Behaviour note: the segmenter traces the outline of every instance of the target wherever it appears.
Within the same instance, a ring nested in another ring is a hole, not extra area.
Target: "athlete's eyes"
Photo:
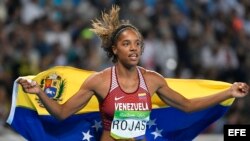
[[[126,47],[130,45],[132,43],[129,41],[125,41],[121,44]],[[142,46],[142,42],[140,41],[136,41],[135,44],[136,47],[141,47]]]
[[[122,45],[125,46],[129,46],[130,42],[126,41],[124,41]]]
[[[141,47],[142,46],[142,42],[141,41],[137,41],[136,44],[137,47]]]

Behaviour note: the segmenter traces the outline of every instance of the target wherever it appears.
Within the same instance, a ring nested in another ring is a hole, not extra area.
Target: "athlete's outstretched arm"
[[[219,103],[227,99],[232,98],[238,98],[243,97],[247,95],[249,91],[249,87],[247,84],[240,82],[235,83],[228,89],[224,91],[217,93],[213,95],[200,98],[188,99],[183,96],[169,87],[167,83],[164,78],[160,75],[156,73],[155,73],[150,77],[154,79],[153,83],[154,82],[157,83],[156,92],[158,95],[163,101],[171,106],[175,107],[182,110],[186,112],[191,112],[200,110]]]
[[[34,81],[31,82],[25,79],[20,79],[18,82],[22,87],[24,91],[24,92],[33,94],[37,94],[37,95],[41,100],[43,104],[49,113],[54,116],[58,119],[62,120],[68,117],[78,111],[86,105],[90,99],[94,94],[94,80],[96,76],[96,74],[94,74],[85,80],[85,81],[81,86],[79,90],[68,100],[63,104],[59,104],[55,101],[49,98],[43,91],[38,84]]]

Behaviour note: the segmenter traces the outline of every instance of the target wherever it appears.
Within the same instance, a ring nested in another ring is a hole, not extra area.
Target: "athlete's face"
[[[130,28],[127,28],[129,29],[124,30],[119,36],[117,40],[116,46],[113,47],[113,51],[115,55],[116,54],[118,61],[119,62],[127,66],[133,66],[138,65],[142,50],[142,40],[140,34],[134,30]]]

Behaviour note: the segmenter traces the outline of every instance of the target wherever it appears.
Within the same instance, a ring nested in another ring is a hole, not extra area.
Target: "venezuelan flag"
[[[11,111],[7,120],[7,122],[12,128],[26,139],[30,141],[98,141],[102,132],[102,126],[96,97],[92,97],[89,103],[85,107],[75,114],[68,118],[62,121],[57,120],[48,113],[39,99],[36,95],[24,93],[20,85],[18,85],[16,80],[13,87]],[[165,104],[155,94],[152,98],[153,108],[151,115],[151,118],[147,125],[146,137],[149,141],[153,140],[160,141],[191,141],[201,132],[212,123],[222,117],[227,111],[233,103],[235,99],[229,99],[219,104],[201,111],[190,113],[186,113]],[[25,78],[32,79],[38,82],[49,97],[61,104],[67,101],[79,88],[85,79],[94,72],[65,66],[58,66],[42,72],[34,76],[25,76]],[[170,87],[182,94],[188,98],[204,97],[224,90],[230,87],[232,84],[218,81],[195,79],[166,79]],[[143,92],[140,96],[144,96]]]

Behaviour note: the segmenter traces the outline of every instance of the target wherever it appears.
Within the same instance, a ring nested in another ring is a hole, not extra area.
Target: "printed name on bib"
[[[144,121],[128,120],[115,120],[114,122],[113,120],[112,129],[117,130],[125,130],[134,131],[145,130],[146,128],[147,121],[143,120]]]
[[[145,135],[147,122],[149,121],[149,119],[150,111],[130,111],[116,110],[114,114],[114,118],[112,122],[111,129],[111,136],[117,139],[136,138],[142,137]],[[146,109],[145,106],[144,109]]]

